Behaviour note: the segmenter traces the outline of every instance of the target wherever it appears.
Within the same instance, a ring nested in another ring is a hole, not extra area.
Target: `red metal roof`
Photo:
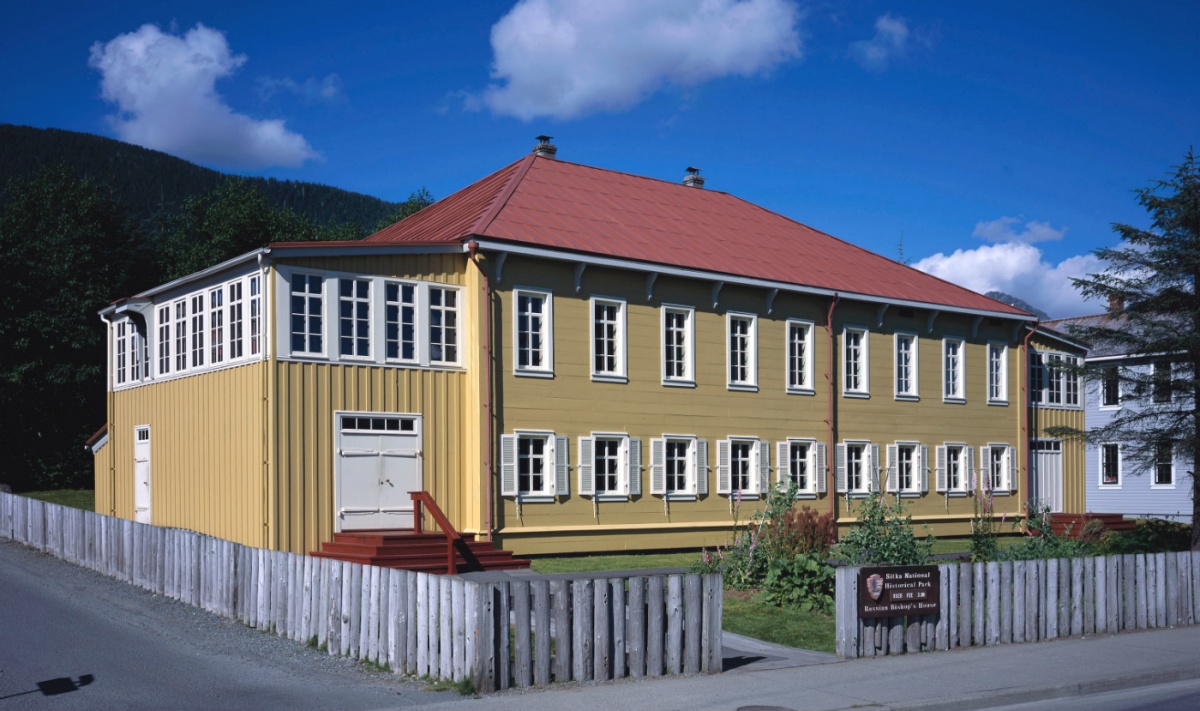
[[[531,155],[366,238],[368,243],[430,243],[463,241],[473,237],[501,240],[529,246],[652,263],[855,294],[1025,316],[1026,312],[898,263],[726,193]]]

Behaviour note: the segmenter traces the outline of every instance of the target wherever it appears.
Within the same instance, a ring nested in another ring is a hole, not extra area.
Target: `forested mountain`
[[[110,189],[115,200],[126,207],[131,218],[137,222],[144,222],[178,211],[187,199],[211,192],[231,177],[163,153],[92,134],[0,124],[0,199],[11,178],[31,178],[43,167],[65,164],[76,173]],[[242,180],[262,193],[272,207],[287,209],[315,224],[328,225],[350,223],[370,232],[397,209],[398,204],[320,184],[268,178],[249,177]]]
[[[1026,311],[1036,316],[1042,320],[1049,320],[1048,314],[1040,309],[1037,308],[1020,298],[1000,291],[989,291],[984,295],[990,298],[997,300],[1009,305]]]

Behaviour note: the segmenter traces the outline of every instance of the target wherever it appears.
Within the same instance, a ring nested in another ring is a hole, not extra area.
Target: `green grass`
[[[532,568],[535,572],[543,574],[574,573],[614,570],[629,570],[653,568],[687,568],[699,558],[698,552],[685,552],[681,553],[648,553],[537,558],[532,561]]]
[[[722,626],[724,630],[773,643],[798,648],[831,653],[835,652],[835,624],[832,616],[781,608],[758,601],[746,593],[726,591],[724,597]]]
[[[955,538],[935,538],[932,554],[946,554],[951,553],[970,554],[970,537],[957,537]],[[1001,550],[1018,544],[1026,537],[1020,533],[1000,535],[997,538],[997,545]]]
[[[95,511],[95,490],[53,490],[47,491],[21,492],[19,495],[60,505],[91,511]]]

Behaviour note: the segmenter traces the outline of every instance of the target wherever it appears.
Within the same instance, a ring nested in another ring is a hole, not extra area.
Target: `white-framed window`
[[[591,378],[598,381],[626,382],[626,302],[622,300],[594,297],[590,301],[591,323]]]
[[[187,299],[179,299],[173,303],[174,321],[175,365],[175,372],[185,371],[188,366],[188,326]]]
[[[569,494],[568,473],[568,449],[567,438],[548,431],[519,430],[512,434],[501,436],[501,495],[531,501],[552,501],[554,496]]]
[[[552,298],[549,292],[524,289],[516,289],[514,293],[514,366],[516,374],[546,377],[553,375],[552,336]]]
[[[371,282],[368,278],[338,278],[338,352],[340,356],[352,358],[369,358],[371,354]]]
[[[731,437],[718,442],[717,490],[719,494],[740,495],[744,498],[753,498],[766,491],[769,485],[770,473],[769,447],[764,447],[762,441],[752,437]]]
[[[953,495],[963,495],[971,489],[971,482],[973,463],[973,450],[965,444],[959,443],[947,443],[936,448],[936,488],[938,492]]]
[[[290,332],[291,354],[296,355],[310,355],[319,356],[324,354],[324,278],[318,275],[302,273],[292,273],[290,281]]]
[[[1175,487],[1174,467],[1173,445],[1169,442],[1160,442],[1155,445],[1154,478],[1152,487]]]
[[[389,281],[384,284],[385,308],[385,356],[387,360],[393,361],[414,362],[418,360],[417,343],[417,294],[418,288],[415,283]]]
[[[650,472],[651,494],[672,499],[693,499],[708,493],[708,442],[689,435],[666,435],[651,440]]]
[[[777,483],[782,489],[792,484],[796,484],[796,494],[798,498],[812,498],[826,491],[825,477],[826,457],[825,445],[810,439],[791,438],[776,443],[776,461]]]
[[[1099,447],[1099,487],[1106,487],[1121,488],[1121,468],[1120,445],[1116,443],[1101,443]]]
[[[728,313],[726,317],[727,333],[727,388],[735,390],[757,390],[757,316],[750,314]]]
[[[1001,495],[1009,494],[1016,479],[1016,460],[1014,448],[1005,444],[988,444],[980,448],[980,485],[994,494]]]
[[[987,349],[987,396],[989,404],[1008,404],[1008,349],[1007,344],[999,343],[989,343]]]
[[[1120,407],[1120,390],[1119,368],[1115,364],[1101,367],[1100,390],[1100,408],[1116,408]]]
[[[887,458],[886,491],[912,495],[928,492],[928,481],[926,465],[928,458],[928,448],[915,442],[897,442],[887,446]]]
[[[158,339],[158,351],[157,356],[158,366],[158,374],[163,375],[170,373],[172,364],[171,351],[172,340],[171,329],[172,322],[171,315],[171,304],[160,306],[157,310],[156,324]]]
[[[663,385],[695,386],[694,366],[694,309],[688,307],[663,305],[662,310]]]
[[[906,333],[896,333],[894,337],[895,363],[895,399],[913,400],[918,398],[918,340],[916,334]]]
[[[847,441],[836,445],[835,460],[837,492],[852,494],[864,494],[880,491],[879,470],[879,445],[863,441]]]
[[[1033,403],[1054,407],[1081,408],[1079,374],[1068,369],[1077,367],[1080,362],[1080,357],[1061,353],[1032,351],[1030,357],[1030,385],[1031,399]]]
[[[1171,402],[1172,396],[1172,366],[1171,362],[1163,360],[1157,360],[1152,363],[1152,398],[1154,403],[1167,403]]]
[[[206,303],[205,294],[201,293],[191,296],[191,334],[192,338],[191,351],[191,368],[202,367],[205,363],[205,337],[207,332],[205,325]]]
[[[458,318],[458,289],[446,287],[430,286],[428,290],[429,306],[429,360],[432,364],[443,365],[455,365],[459,363]]]
[[[869,395],[869,332],[865,329],[850,327],[845,327],[843,331],[842,346],[843,380],[843,395],[848,396],[861,397]]]
[[[943,382],[944,386],[943,397],[945,401],[965,402],[965,345],[963,339],[945,338],[943,342]]]
[[[594,496],[600,499],[608,497],[623,498],[641,495],[641,440],[624,434],[593,433],[591,437],[580,437],[578,445],[578,491],[581,496]]]
[[[262,336],[263,332],[262,311],[262,297],[261,278],[257,274],[249,277],[248,281],[249,293],[249,354],[253,356],[260,355],[263,351]]]
[[[225,293],[223,287],[218,287],[209,291],[210,353],[210,363],[214,365],[224,362],[226,354],[225,347]]]
[[[227,326],[228,340],[228,358],[233,361],[242,358],[244,354],[244,316],[243,283],[240,279],[226,285],[228,296],[228,322]]]
[[[132,356],[131,343],[131,335],[134,329],[132,324],[127,318],[116,322],[114,328],[114,385],[125,385],[129,379],[129,365]]]
[[[812,394],[814,390],[813,371],[813,322],[788,319],[786,326],[786,355],[787,391],[793,393]]]

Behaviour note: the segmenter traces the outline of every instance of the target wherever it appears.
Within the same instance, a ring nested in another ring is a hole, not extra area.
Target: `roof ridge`
[[[519,161],[519,165],[507,182],[499,192],[488,209],[471,227],[467,236],[474,235],[482,235],[487,228],[503,208],[530,169],[534,162],[539,157],[535,154],[530,153]]]

